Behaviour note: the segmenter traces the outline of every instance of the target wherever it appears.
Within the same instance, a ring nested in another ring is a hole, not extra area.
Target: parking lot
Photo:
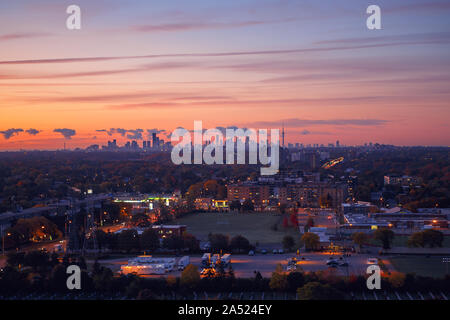
[[[263,277],[270,277],[276,268],[277,264],[282,264],[286,271],[288,259],[295,257],[300,261],[298,265],[306,272],[311,271],[327,270],[330,269],[325,262],[334,255],[324,253],[308,253],[302,254],[298,257],[294,254],[273,254],[257,254],[253,256],[243,255],[231,255],[232,267],[236,277],[254,277],[255,271],[259,271]],[[360,254],[340,259],[341,255],[335,254],[334,257],[339,261],[346,261],[349,267],[342,267],[332,268],[336,274],[345,276],[350,275],[361,275],[366,273],[367,263],[367,259],[373,256]],[[121,265],[127,264],[127,258],[121,258],[123,259],[102,260],[99,262],[116,272],[120,270]],[[190,256],[190,263],[196,265],[201,269],[201,256]],[[181,271],[174,271],[167,274],[180,277]]]

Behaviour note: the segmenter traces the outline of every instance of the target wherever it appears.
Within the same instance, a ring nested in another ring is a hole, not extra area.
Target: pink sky
[[[0,8],[0,149],[9,150],[43,148],[47,149],[62,148],[64,142],[71,148],[105,143],[109,139],[126,140],[119,134],[110,136],[101,129],[120,128],[130,130],[155,128],[169,132],[178,127],[192,129],[194,120],[202,120],[205,128],[233,126],[260,128],[280,128],[283,122],[287,131],[287,143],[333,143],[338,140],[347,145],[369,142],[402,145],[449,145],[449,140],[450,30],[447,16],[450,9],[444,2],[379,2],[384,14],[382,30],[370,31],[365,28],[365,7],[353,0],[339,7],[323,3],[283,1],[284,6],[279,6],[279,1],[248,1],[237,3],[195,1],[191,4],[136,1],[89,2],[79,1],[83,16],[82,30],[70,31],[65,29],[65,6],[57,1],[34,1],[32,5],[23,0]],[[76,132],[69,140],[53,129],[70,129]],[[33,135],[26,132],[30,127],[40,132]]]

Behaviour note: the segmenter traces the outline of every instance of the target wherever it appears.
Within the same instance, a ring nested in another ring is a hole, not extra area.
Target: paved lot
[[[259,254],[254,256],[242,255],[232,255],[232,266],[236,277],[253,277],[255,271],[259,271],[264,277],[270,277],[272,273],[276,268],[277,264],[281,263],[286,268],[288,259],[295,256],[295,254],[271,254],[263,255]],[[356,275],[365,274],[367,266],[366,261],[371,256],[367,255],[352,255],[354,256],[343,258],[349,263],[349,267],[339,267],[334,269],[337,275]],[[329,269],[325,262],[333,255],[322,253],[308,253],[300,255],[306,259],[300,261],[300,267],[305,271],[316,271]],[[120,258],[122,259],[103,260],[99,262],[116,272],[120,270],[120,266],[127,263],[127,258]],[[191,256],[190,262],[195,265],[201,268],[201,256]],[[176,271],[168,274],[175,276],[179,276],[180,272]],[[336,259],[342,255],[335,255]]]

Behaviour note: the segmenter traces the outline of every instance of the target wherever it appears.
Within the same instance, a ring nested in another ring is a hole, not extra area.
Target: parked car
[[[278,252],[278,250],[277,249],[273,249],[272,253],[275,254],[279,253]]]
[[[254,256],[255,254],[256,253],[252,250],[251,249],[248,253],[249,256]]]
[[[280,254],[284,254],[284,250],[283,249],[279,249],[278,252]]]
[[[296,265],[288,265],[286,269],[288,271],[296,271],[297,270]]]
[[[263,254],[267,254],[267,250],[266,249],[262,249],[261,252]]]
[[[337,266],[339,264],[338,261],[334,260],[335,259],[329,259],[331,260],[327,260],[326,264],[330,266],[332,265]]]

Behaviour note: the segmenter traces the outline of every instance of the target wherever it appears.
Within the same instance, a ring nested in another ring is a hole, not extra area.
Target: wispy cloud
[[[290,127],[294,128],[298,127],[315,126],[329,125],[340,126],[379,126],[387,124],[390,121],[381,119],[335,119],[319,120],[303,119],[294,118],[290,119],[287,119],[275,121],[258,121],[247,124],[251,127],[272,128],[277,128],[282,126],[282,123],[286,127]]]
[[[80,57],[66,58],[38,59],[20,60],[6,60],[0,61],[0,64],[42,64],[65,63],[92,62],[119,60],[144,59],[169,58],[177,58],[186,57],[193,58],[243,56],[264,55],[295,54],[354,50],[375,48],[422,45],[435,44],[446,44],[450,43],[450,37],[448,33],[443,32],[423,34],[419,39],[407,34],[403,35],[394,36],[387,41],[381,42],[376,37],[376,43],[373,43],[375,40],[356,39],[342,39],[340,43],[333,46],[321,46],[320,43],[324,44],[328,43],[331,44],[336,42],[336,40],[325,40],[320,42],[318,46],[302,48],[271,50],[238,51],[220,52],[194,53],[177,53],[157,54],[126,56],[116,56],[92,57],[78,58]],[[394,41],[395,37],[399,39],[404,39],[401,41]],[[127,72],[127,69],[122,72]]]
[[[185,62],[165,62],[161,63],[147,64],[131,68],[115,69],[104,70],[86,71],[74,72],[66,73],[44,74],[33,74],[29,75],[25,74],[19,75],[0,75],[0,79],[57,79],[70,78],[87,77],[104,76],[121,74],[136,73],[163,70],[180,69],[184,68],[199,67],[201,63]]]
[[[22,39],[38,38],[43,37],[51,36],[53,34],[47,33],[36,33],[31,32],[27,33],[13,33],[0,35],[0,41],[6,41]]]
[[[315,44],[360,44],[371,44],[376,43],[383,44],[393,43],[400,44],[404,43],[407,44],[412,42],[431,43],[450,43],[450,32],[429,32],[427,33],[419,33],[395,35],[372,36],[349,38],[344,38],[328,40],[324,40],[315,42]]]
[[[192,101],[184,103],[179,103],[167,101],[156,101],[140,103],[130,103],[109,105],[105,108],[116,110],[143,109],[176,108],[195,108],[219,106],[236,107],[258,107],[281,106],[290,106],[294,107],[309,106],[343,105],[356,102],[365,103],[373,103],[388,100],[390,101],[399,100],[403,101],[404,97],[378,96],[356,96],[354,97],[305,98],[277,99],[260,99],[246,100],[242,99],[226,100]]]
[[[416,3],[409,3],[405,5],[397,5],[393,4],[393,6],[385,8],[383,11],[387,13],[408,12],[415,12],[432,11],[436,11],[440,12],[444,10],[450,10],[450,3],[447,1],[426,1],[428,2]]]
[[[269,24],[289,22],[297,19],[290,19],[276,20],[250,20],[246,21],[224,22],[204,22],[192,21],[175,23],[155,24],[150,24],[135,26],[131,28],[134,31],[151,33],[158,32],[179,32],[195,30],[220,29],[237,28],[253,26]]]

